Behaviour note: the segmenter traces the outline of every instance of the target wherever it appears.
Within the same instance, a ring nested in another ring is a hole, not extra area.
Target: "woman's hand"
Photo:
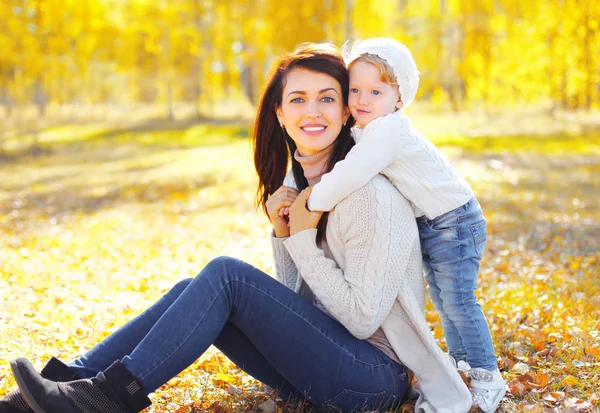
[[[313,188],[308,187],[299,194],[291,206],[289,210],[290,233],[293,235],[307,229],[316,228],[323,213],[318,211],[314,212],[310,211],[306,208],[306,203]]]
[[[290,229],[288,224],[289,218],[280,211],[284,208],[290,207],[294,202],[298,195],[298,191],[294,188],[282,186],[267,199],[266,204],[267,212],[274,229],[275,235],[277,238],[288,237],[290,234]]]

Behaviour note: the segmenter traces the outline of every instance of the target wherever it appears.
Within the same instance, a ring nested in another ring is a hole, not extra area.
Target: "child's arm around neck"
[[[344,160],[337,162],[332,171],[324,175],[319,183],[315,185],[308,201],[308,208],[313,211],[330,211],[343,199],[356,190],[363,186],[393,162],[398,157],[398,146],[395,134],[398,130],[396,123],[402,118],[399,111],[383,117],[375,119],[359,132],[361,136],[357,143],[348,154]]]

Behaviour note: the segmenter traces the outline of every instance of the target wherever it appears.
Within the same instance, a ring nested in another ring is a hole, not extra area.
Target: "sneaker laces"
[[[488,398],[489,397],[490,391],[486,389],[474,388],[470,388],[471,392],[473,404],[478,405],[484,404]]]

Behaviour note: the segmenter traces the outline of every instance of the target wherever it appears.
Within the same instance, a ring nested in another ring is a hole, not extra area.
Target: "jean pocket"
[[[479,259],[481,259],[484,251],[485,246],[487,239],[487,224],[485,220],[474,224],[470,227],[474,242],[475,251]]]
[[[443,215],[432,220],[430,227],[434,232],[442,232],[451,231],[458,232],[458,220],[456,216],[452,210],[451,212]]]
[[[326,412],[362,412],[370,410],[376,410],[384,408],[390,405],[393,401],[394,397],[390,395],[385,391],[379,392],[361,392],[348,389],[344,389],[335,396],[325,401],[321,409]]]

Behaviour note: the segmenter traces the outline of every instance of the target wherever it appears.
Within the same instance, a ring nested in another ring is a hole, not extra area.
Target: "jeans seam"
[[[187,342],[192,334],[198,327],[202,322],[207,314],[214,304],[217,299],[225,288],[226,288],[230,281],[227,281],[220,289],[215,297],[209,305],[207,309],[203,315],[198,322],[194,325],[192,329],[188,330],[189,333],[185,339],[162,361],[158,364],[141,378],[140,377],[140,381],[142,381],[151,374],[155,371],[166,362]]]
[[[487,354],[487,351],[482,338],[482,332],[480,328],[479,323],[475,319],[471,311],[465,311],[467,308],[465,301],[465,295],[461,292],[460,296],[461,300],[461,306],[463,310],[467,313],[470,323],[476,327],[477,331],[477,339],[479,342],[480,348]],[[464,285],[464,272],[461,266],[460,276],[461,274],[461,285]],[[461,340],[466,351],[465,340],[463,338],[461,333],[461,329],[457,329],[461,338]],[[462,260],[464,260],[464,255],[463,251],[460,252],[463,256]],[[461,247],[463,247],[463,241],[461,237]],[[471,231],[469,231],[469,236],[471,236]],[[468,358],[468,350],[466,352]]]

